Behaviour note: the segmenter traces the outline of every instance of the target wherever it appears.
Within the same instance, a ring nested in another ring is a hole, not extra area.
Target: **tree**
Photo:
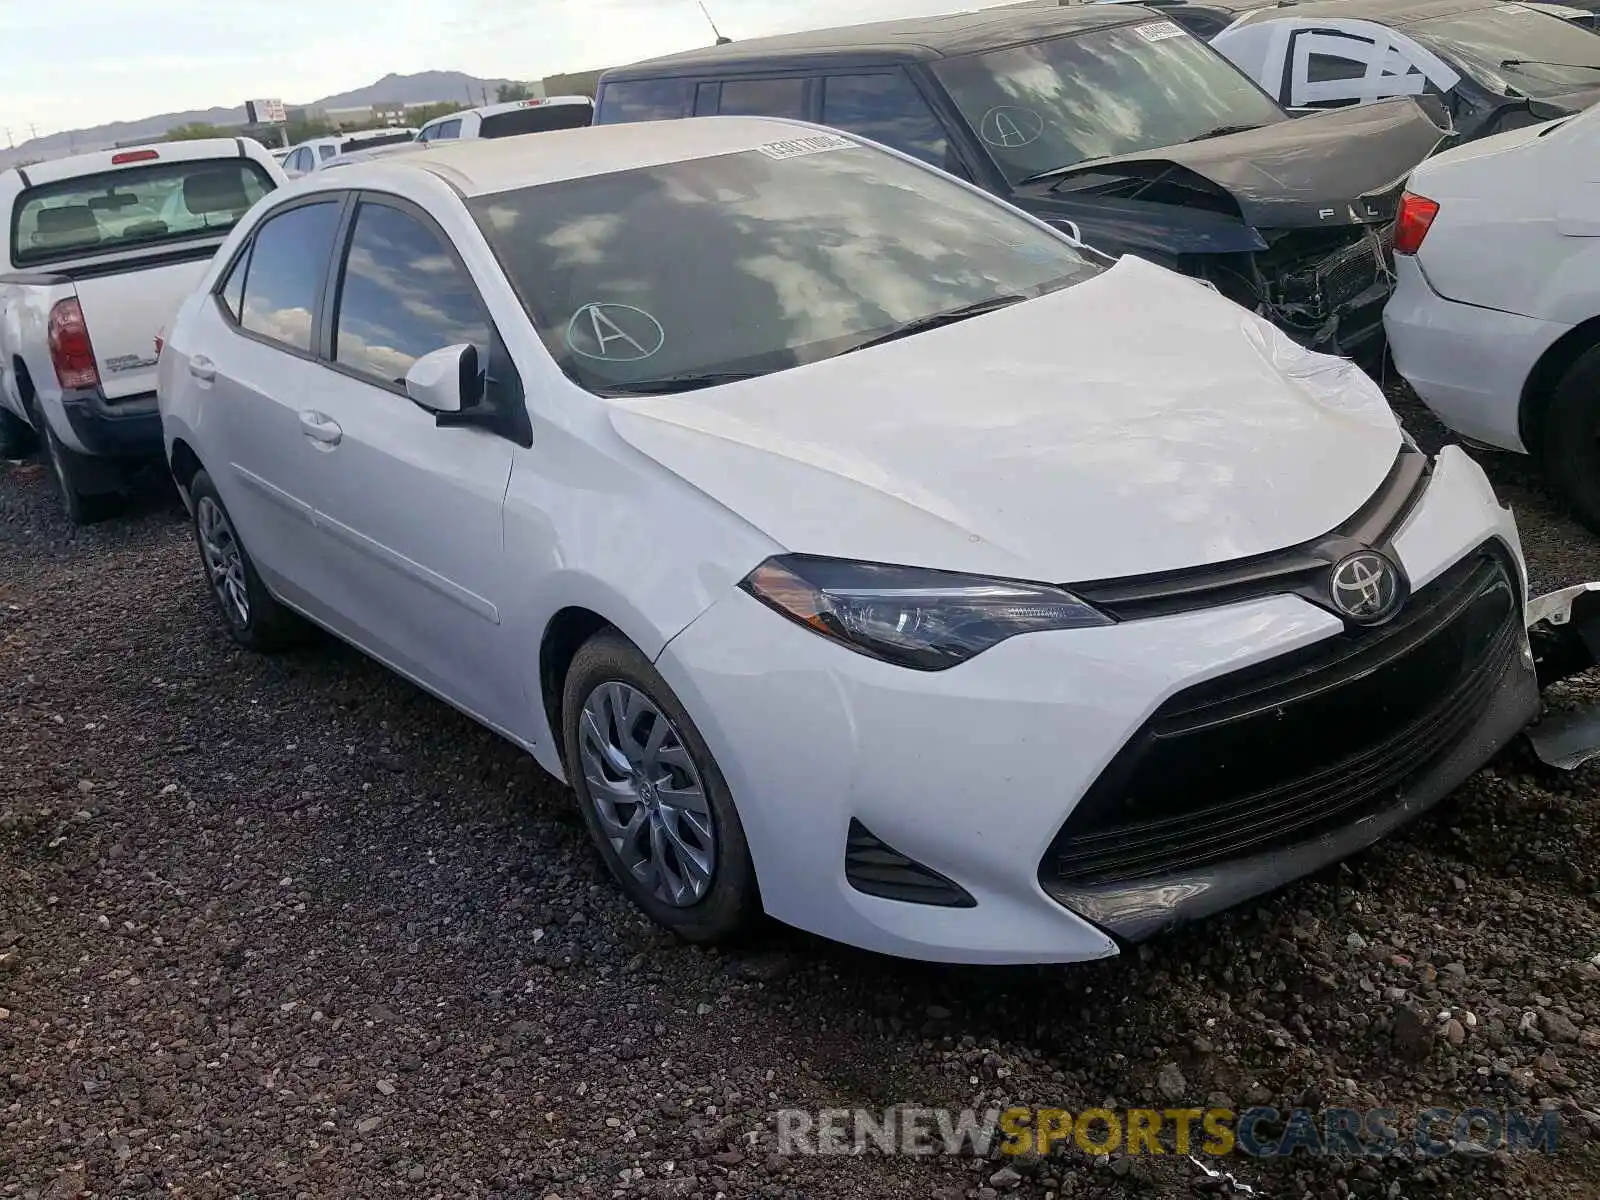
[[[515,83],[499,84],[496,94],[498,103],[507,103],[527,100],[533,98],[531,90],[525,83]]]
[[[332,123],[325,120],[300,120],[289,122],[286,129],[288,144],[295,145],[314,138],[331,135],[337,132]]]
[[[203,123],[191,123],[169,129],[163,140],[170,141],[180,141],[230,137],[234,136],[234,131],[215,125]]]

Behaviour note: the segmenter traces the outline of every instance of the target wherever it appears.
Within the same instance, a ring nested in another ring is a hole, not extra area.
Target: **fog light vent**
[[[846,877],[851,886],[866,894],[897,901],[935,906],[968,908],[976,906],[976,901],[960,886],[942,875],[894,850],[867,830],[858,820],[852,819],[848,832],[846,854]]]

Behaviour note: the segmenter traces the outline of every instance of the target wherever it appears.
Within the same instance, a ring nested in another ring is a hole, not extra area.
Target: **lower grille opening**
[[[1496,546],[1488,543],[1413,596],[1397,619],[1376,629],[1354,630],[1181,692],[1165,703],[1114,759],[1064,824],[1040,863],[1041,886],[1086,889],[1122,886],[1294,846],[1376,815],[1400,801],[1406,785],[1455,748],[1480,720],[1522,644],[1521,611],[1515,570]]]
[[[934,906],[967,908],[976,906],[976,901],[961,887],[941,874],[894,850],[866,829],[859,820],[852,818],[848,829],[845,861],[847,882],[858,891],[885,899]]]

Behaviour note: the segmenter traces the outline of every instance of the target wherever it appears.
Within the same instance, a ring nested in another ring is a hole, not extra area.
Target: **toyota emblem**
[[[1342,559],[1332,568],[1329,589],[1333,609],[1352,622],[1368,625],[1381,623],[1393,615],[1403,599],[1404,587],[1400,570],[1389,558],[1375,551],[1359,551]]]

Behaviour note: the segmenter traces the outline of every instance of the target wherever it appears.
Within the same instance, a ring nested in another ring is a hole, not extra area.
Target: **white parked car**
[[[1385,309],[1385,326],[1396,367],[1443,422],[1466,438],[1490,446],[1533,454],[1584,523],[1600,533],[1600,193],[1595,164],[1600,161],[1600,110],[1499,135],[1439,155],[1416,168],[1402,200],[1395,241],[1398,288]]]
[[[502,137],[583,127],[592,124],[595,110],[594,100],[588,96],[575,95],[532,99],[495,104],[441,116],[423,124],[416,138],[422,142]]]
[[[292,179],[326,167],[343,155],[390,145],[412,142],[419,130],[411,127],[394,127],[373,130],[355,131],[345,134],[311,139],[292,149],[283,161],[284,168]]]
[[[259,142],[226,137],[93,152],[0,172],[0,229],[6,230],[5,273],[0,276],[0,457],[16,457],[40,448],[50,464],[69,519],[82,524],[110,514],[129,465],[157,460],[164,451],[155,393],[158,331],[197,285],[214,253],[252,204],[288,180]]]
[[[536,157],[509,143],[460,144],[321,174],[264,206],[237,232],[175,324],[161,359],[161,406],[172,471],[192,510],[203,567],[228,630],[245,647],[272,647],[306,616],[517,743],[573,786],[604,863],[643,911],[689,939],[726,936],[760,911],[831,938],[907,957],[994,963],[1080,960],[1253,896],[1369,844],[1438,800],[1532,719],[1539,701],[1523,621],[1524,575],[1514,523],[1468,455],[1449,447],[1431,463],[1406,442],[1378,388],[1346,361],[1308,352],[1202,284],[1129,256],[1112,265],[1052,228],[914,159],[805,123],[730,117],[551,133]]]

